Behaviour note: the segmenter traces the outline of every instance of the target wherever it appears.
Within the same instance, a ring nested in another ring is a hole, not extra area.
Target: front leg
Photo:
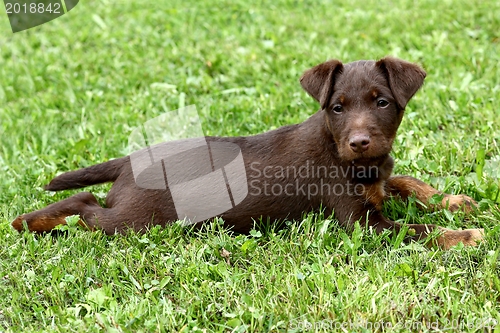
[[[395,176],[389,178],[386,182],[386,186],[385,186],[387,195],[394,196],[398,196],[404,200],[413,195],[421,202],[432,209],[441,209],[445,208],[453,212],[461,209],[467,213],[472,212],[477,205],[475,200],[465,195],[454,195],[441,192],[429,185],[415,178],[408,176]],[[430,199],[435,195],[441,195],[443,193],[444,197],[440,204],[434,205],[430,204]]]
[[[424,240],[427,246],[437,246],[442,249],[446,250],[462,242],[466,246],[475,246],[484,239],[484,229],[478,229],[453,230],[430,224],[401,224],[390,220],[384,217],[380,211],[373,211],[369,217],[369,225],[375,229],[378,234],[386,230],[392,230],[399,232],[403,226],[408,227],[407,237],[414,240]],[[437,238],[427,239],[430,234],[435,231],[439,232]]]
[[[453,246],[462,243],[467,246],[474,246],[484,239],[484,233],[483,229],[452,230],[431,224],[401,224],[390,220],[383,215],[380,206],[380,202],[383,198],[384,194],[382,183],[375,183],[365,187],[364,200],[353,200],[348,205],[337,197],[333,197],[327,206],[332,207],[335,215],[342,225],[350,229],[353,225],[354,221],[358,221],[362,225],[366,224],[378,233],[382,233],[386,230],[392,230],[399,233],[403,226],[408,227],[407,238],[415,240],[423,240],[428,245],[436,245],[443,249],[448,249]],[[398,179],[405,178],[409,180],[407,184],[411,182],[421,186],[425,189],[431,189],[434,193],[424,198],[420,192],[420,200],[427,202],[433,195],[440,193],[428,185],[411,177],[393,177]],[[428,239],[428,236],[435,231],[438,234],[436,238]],[[413,193],[419,194],[419,192],[407,192],[405,199]]]

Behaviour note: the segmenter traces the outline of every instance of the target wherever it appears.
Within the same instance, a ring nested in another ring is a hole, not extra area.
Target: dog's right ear
[[[329,60],[306,71],[300,79],[300,82],[304,90],[307,92],[320,103],[322,110],[326,107],[333,93],[333,88],[335,81],[335,76],[341,72],[343,67],[342,63],[338,60]]]

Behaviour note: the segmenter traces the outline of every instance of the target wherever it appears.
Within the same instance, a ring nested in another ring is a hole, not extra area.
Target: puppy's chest
[[[365,201],[365,205],[373,205],[378,211],[382,210],[382,205],[386,194],[385,189],[385,181],[380,180],[374,183],[363,185],[363,193],[362,195]]]

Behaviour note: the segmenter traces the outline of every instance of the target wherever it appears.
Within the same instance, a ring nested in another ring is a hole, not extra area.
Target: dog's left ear
[[[343,65],[339,60],[329,60],[310,69],[305,72],[300,79],[300,82],[304,90],[307,92],[320,103],[322,110],[326,107],[333,93],[333,88],[335,81],[335,76],[342,71]]]
[[[391,90],[400,109],[404,109],[409,101],[422,85],[426,76],[426,72],[418,65],[392,57],[386,57],[377,61],[376,65],[380,67],[385,73]]]

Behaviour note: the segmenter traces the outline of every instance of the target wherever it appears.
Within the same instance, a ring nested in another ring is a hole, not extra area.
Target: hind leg
[[[386,183],[386,190],[387,194],[400,197],[404,200],[413,195],[422,203],[433,209],[441,209],[445,208],[451,211],[456,211],[461,209],[467,213],[472,212],[477,203],[471,198],[465,195],[455,195],[443,193],[437,190],[431,186],[415,178],[408,176],[395,176],[388,179]],[[440,204],[432,205],[430,203],[431,198],[437,194],[443,194],[444,196]]]
[[[88,192],[82,192],[64,200],[50,205],[40,210],[19,216],[12,222],[12,226],[19,231],[23,231],[23,221],[26,221],[28,230],[34,232],[46,232],[51,230],[58,225],[66,224],[65,218],[74,215],[79,215],[81,218],[80,224],[93,230],[98,226],[96,224],[98,217],[105,214],[106,209],[101,207],[94,196]]]

